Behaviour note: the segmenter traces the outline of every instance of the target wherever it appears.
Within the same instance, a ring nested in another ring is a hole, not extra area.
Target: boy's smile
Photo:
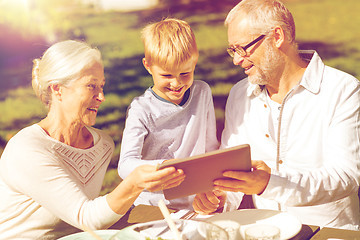
[[[180,104],[183,98],[185,93],[191,86],[193,84],[194,72],[198,57],[194,56],[187,61],[183,63],[180,67],[168,70],[164,69],[158,65],[149,66],[144,58],[143,62],[145,67],[152,76],[153,77],[154,85],[152,88],[155,93],[166,100],[176,104]]]

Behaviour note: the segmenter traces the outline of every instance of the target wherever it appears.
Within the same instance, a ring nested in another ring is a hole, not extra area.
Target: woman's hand
[[[143,165],[134,169],[112,192],[107,195],[107,200],[109,205],[113,211],[119,214],[125,214],[130,207],[141,192],[145,189],[152,192],[170,188],[177,186],[185,179],[185,174],[181,169],[177,170],[173,167],[170,167],[159,170],[157,170],[156,166],[148,165]]]
[[[152,192],[158,191],[174,187],[180,185],[185,178],[184,172],[180,169],[176,170],[174,167],[170,167],[159,170],[156,170],[156,166],[148,165],[143,165],[136,168],[129,176],[135,183],[136,187],[140,188],[145,189]]]
[[[227,197],[226,192],[218,190],[214,190],[209,192],[197,194],[194,199],[193,203],[193,207],[195,211],[196,212],[204,215],[213,213],[222,208],[224,205]]]

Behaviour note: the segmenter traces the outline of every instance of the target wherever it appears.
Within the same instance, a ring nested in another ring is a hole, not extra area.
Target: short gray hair
[[[35,59],[33,60],[32,83],[33,88],[36,94],[45,105],[49,107],[51,104],[51,95],[50,86],[56,84],[67,86],[71,85],[71,83],[79,78],[82,71],[90,67],[95,63],[99,63],[102,65],[101,55],[100,51],[83,42],[71,40],[68,40],[56,43],[46,50],[41,58]]]
[[[284,31],[288,41],[295,44],[295,25],[293,17],[290,11],[286,8],[284,4],[277,0],[242,0],[229,12],[225,21],[225,26],[227,26],[234,21],[235,17],[240,14],[244,15],[248,21],[249,25],[249,29],[250,34],[254,35],[259,34],[267,34],[276,26],[280,26]]]

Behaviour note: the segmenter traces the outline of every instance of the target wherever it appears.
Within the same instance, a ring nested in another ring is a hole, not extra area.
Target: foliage
[[[102,189],[100,195],[104,195],[109,192],[111,191],[122,181],[117,172],[117,169],[109,169],[106,173],[106,175],[103,184]]]
[[[42,0],[32,1],[38,7],[32,6],[34,11],[26,12],[12,8],[0,0],[1,14],[0,31],[9,38],[0,38],[0,108],[2,112],[0,116],[0,153],[10,137],[20,129],[37,121],[46,115],[46,110],[33,94],[30,86],[31,66],[31,59],[39,56],[53,40],[76,39],[84,40],[100,49],[104,59],[106,83],[105,88],[106,100],[101,106],[95,126],[108,132],[115,142],[116,148],[105,183],[105,192],[113,187],[112,183],[117,178],[116,167],[119,156],[121,138],[125,120],[127,107],[133,98],[143,93],[153,82],[141,63],[143,56],[143,48],[140,38],[140,31],[145,24],[156,21],[168,16],[181,18],[189,22],[195,33],[200,53],[199,61],[194,76],[209,83],[212,89],[218,125],[218,137],[220,137],[224,119],[224,109],[228,93],[233,84],[245,77],[241,69],[233,65],[225,50],[227,46],[227,35],[223,22],[227,13],[237,1],[208,0],[178,1],[161,0],[162,4],[152,9],[133,12],[118,12],[114,11],[104,12],[90,6],[81,6],[78,1],[68,0]],[[297,38],[300,49],[316,49],[327,64],[350,73],[359,78],[360,70],[357,66],[360,58],[360,34],[357,30],[360,16],[355,10],[360,8],[360,1],[356,0],[339,1],[335,0],[284,0],[285,3],[293,13],[297,28]]]

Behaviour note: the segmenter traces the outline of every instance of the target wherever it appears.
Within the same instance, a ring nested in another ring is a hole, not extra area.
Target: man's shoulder
[[[247,91],[249,87],[249,83],[247,79],[248,78],[245,78],[243,79],[238,82],[231,88],[230,93],[231,94],[247,93],[245,92]]]
[[[357,78],[352,75],[348,73],[330,66],[325,65],[325,69],[324,74],[325,74],[325,78],[330,78],[336,81],[342,82],[346,84],[353,84],[359,86],[360,84],[360,82]]]

